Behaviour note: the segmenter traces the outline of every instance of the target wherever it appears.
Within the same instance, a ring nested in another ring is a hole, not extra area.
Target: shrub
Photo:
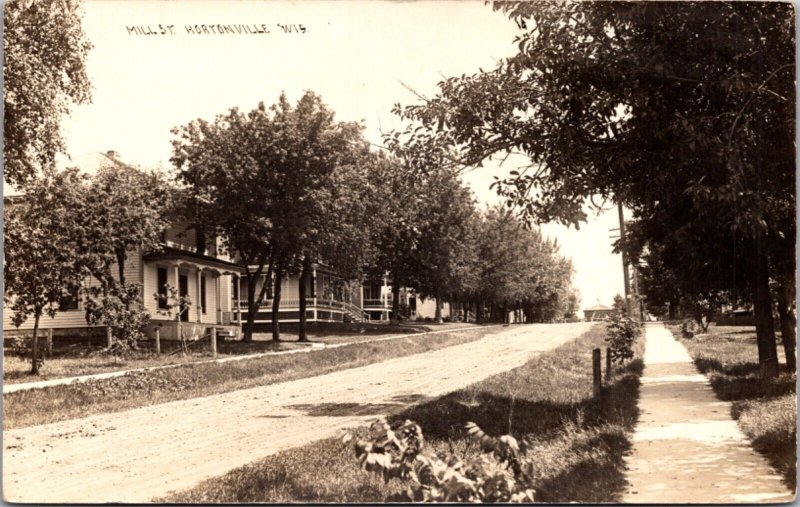
[[[637,321],[621,314],[614,314],[610,319],[607,328],[607,332],[606,341],[608,345],[612,361],[616,363],[622,364],[627,360],[632,359],[634,355],[633,348],[634,343],[641,333],[641,324]]]
[[[696,326],[695,322],[691,320],[685,320],[681,325],[681,331],[683,338],[690,339],[694,337],[694,333]]]
[[[466,431],[479,445],[482,452],[477,458],[464,459],[452,454],[443,459],[438,456],[423,454],[424,442],[421,428],[415,423],[407,420],[393,429],[383,417],[371,424],[369,441],[357,440],[353,446],[361,468],[379,475],[386,481],[397,478],[407,486],[405,492],[385,500],[397,502],[534,502],[533,467],[531,462],[520,458],[525,451],[512,436],[506,435],[496,438],[488,436],[474,423],[466,423]],[[353,438],[347,433],[342,441],[346,443]]]

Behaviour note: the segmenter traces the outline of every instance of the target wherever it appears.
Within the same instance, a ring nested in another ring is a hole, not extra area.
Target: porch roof
[[[146,254],[142,257],[146,261],[165,261],[173,265],[194,267],[200,270],[206,270],[215,271],[221,274],[240,274],[244,272],[244,268],[232,262],[192,251],[175,248],[174,247],[164,246],[161,250]]]

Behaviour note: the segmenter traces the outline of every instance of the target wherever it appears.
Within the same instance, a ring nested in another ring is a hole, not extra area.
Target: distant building
[[[596,321],[601,320],[614,314],[615,310],[614,309],[601,304],[597,305],[583,310],[584,314],[585,321]]]

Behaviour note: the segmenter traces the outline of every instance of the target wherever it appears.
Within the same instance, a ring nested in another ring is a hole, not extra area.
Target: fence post
[[[112,330],[111,326],[107,326],[106,328],[107,348],[111,349],[111,348],[113,344],[113,337]]]
[[[160,334],[160,327],[156,327],[155,330],[155,340],[156,354],[160,355],[161,351]]]
[[[611,377],[612,363],[611,350],[607,346],[606,351],[606,381],[609,381]]]
[[[600,395],[602,386],[601,371],[601,351],[598,347],[593,350],[593,392],[596,397]]]
[[[215,328],[211,328],[211,351],[213,356],[216,357],[217,355],[217,329]]]
[[[47,349],[48,357],[52,357],[53,343],[53,329],[49,327],[48,331],[47,340]]]

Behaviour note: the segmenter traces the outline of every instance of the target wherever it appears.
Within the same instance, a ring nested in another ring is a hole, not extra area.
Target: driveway
[[[4,500],[11,502],[42,503],[100,503],[113,502],[140,503],[186,488],[263,457],[336,434],[339,429],[356,425],[431,397],[445,394],[500,372],[518,367],[541,351],[549,350],[589,330],[591,323],[512,326],[474,342],[295,381],[96,416],[4,432],[3,471]]]

